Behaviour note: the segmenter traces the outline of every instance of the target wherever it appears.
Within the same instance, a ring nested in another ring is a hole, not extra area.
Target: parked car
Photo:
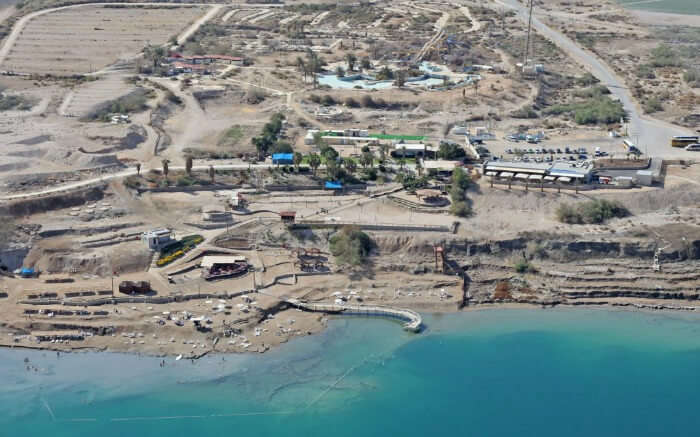
[[[569,155],[569,161],[576,161],[576,158],[575,157],[571,155],[570,157]]]
[[[565,152],[566,154],[570,154],[572,153],[570,148],[569,147],[565,147]]]
[[[505,151],[505,153],[509,154],[513,154],[513,150],[509,148],[508,147]]]
[[[562,152],[563,151],[559,148],[557,148],[556,151],[557,154],[561,154]]]
[[[587,155],[583,154],[579,154],[578,157],[579,160],[586,160],[588,159]]]

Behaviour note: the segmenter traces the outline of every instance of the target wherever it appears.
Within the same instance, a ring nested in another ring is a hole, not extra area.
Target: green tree
[[[450,160],[454,160],[462,158],[466,156],[466,152],[462,147],[455,143],[451,142],[441,142],[437,154],[440,159]]]
[[[374,160],[374,156],[372,152],[368,149],[367,151],[363,151],[360,157],[360,164],[365,168],[369,167],[373,167]]]
[[[209,174],[211,181],[212,184],[216,183],[215,182],[215,170],[212,164],[211,166],[210,164],[209,169]]]
[[[165,159],[164,158],[161,162],[164,176],[165,176],[166,181],[167,181],[169,170],[169,160]]]
[[[394,85],[400,88],[404,86],[406,81],[406,78],[407,74],[405,70],[398,70],[395,75],[395,80]]]
[[[316,175],[317,170],[319,167],[321,163],[321,158],[318,154],[314,153],[310,153],[308,156],[309,165],[312,169],[314,175]]]
[[[366,56],[362,58],[361,63],[361,68],[365,70],[367,70],[371,68],[371,63],[369,57]]]
[[[343,77],[345,76],[345,72],[342,66],[338,65],[336,69],[336,75],[339,77]]]
[[[295,152],[293,156],[293,164],[295,168],[296,172],[299,172],[299,167],[303,160],[303,156],[301,153],[297,152]]]
[[[141,163],[136,163],[137,176],[138,175],[140,175],[141,167]]]
[[[325,145],[321,147],[320,152],[325,164],[327,164],[330,162],[335,162],[339,156],[339,154],[334,148],[330,146]]]
[[[350,73],[354,70],[355,64],[357,60],[357,58],[353,53],[349,53],[346,55],[347,69]]]
[[[338,264],[359,265],[365,263],[374,244],[369,235],[354,227],[344,227],[337,233],[330,238],[329,243],[329,247]]]
[[[343,164],[348,173],[353,174],[354,174],[357,169],[357,165],[355,161],[351,158],[347,158],[343,160]]]
[[[379,146],[380,157],[379,161],[383,164],[385,163],[387,158],[389,149],[389,145],[385,144],[386,143],[381,143]]]

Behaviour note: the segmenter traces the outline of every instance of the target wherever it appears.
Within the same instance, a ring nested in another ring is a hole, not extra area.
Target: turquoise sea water
[[[326,332],[294,341],[267,354],[251,356],[212,356],[194,363],[169,359],[166,368],[160,368],[158,358],[102,353],[61,354],[19,350],[0,350],[0,436],[213,436],[244,435],[421,436],[444,435],[495,436],[698,436],[700,417],[695,411],[700,403],[700,319],[697,315],[576,310],[488,310],[427,318],[428,330],[420,335],[404,333],[397,324],[381,320],[351,319],[334,321]],[[26,371],[24,358],[39,371]]]
[[[696,15],[700,15],[700,2],[697,0],[616,0],[622,5],[631,9],[647,10],[652,11]]]

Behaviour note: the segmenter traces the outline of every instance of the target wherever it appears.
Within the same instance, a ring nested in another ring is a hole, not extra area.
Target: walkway
[[[371,305],[341,305],[322,303],[307,303],[292,299],[282,300],[304,311],[336,314],[353,315],[357,315],[369,317],[373,316],[387,318],[397,319],[405,322],[403,326],[405,330],[419,333],[422,328],[422,318],[419,313],[411,310]]]

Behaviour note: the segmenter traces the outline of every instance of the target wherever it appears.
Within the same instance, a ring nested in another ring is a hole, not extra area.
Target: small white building
[[[420,157],[425,156],[426,148],[425,144],[419,143],[395,143],[395,149],[392,155],[398,157]]]
[[[148,245],[149,249],[154,250],[159,250],[166,246],[170,245],[175,241],[172,237],[172,233],[169,229],[163,228],[164,229],[159,229],[143,232],[141,236],[141,240]]]

